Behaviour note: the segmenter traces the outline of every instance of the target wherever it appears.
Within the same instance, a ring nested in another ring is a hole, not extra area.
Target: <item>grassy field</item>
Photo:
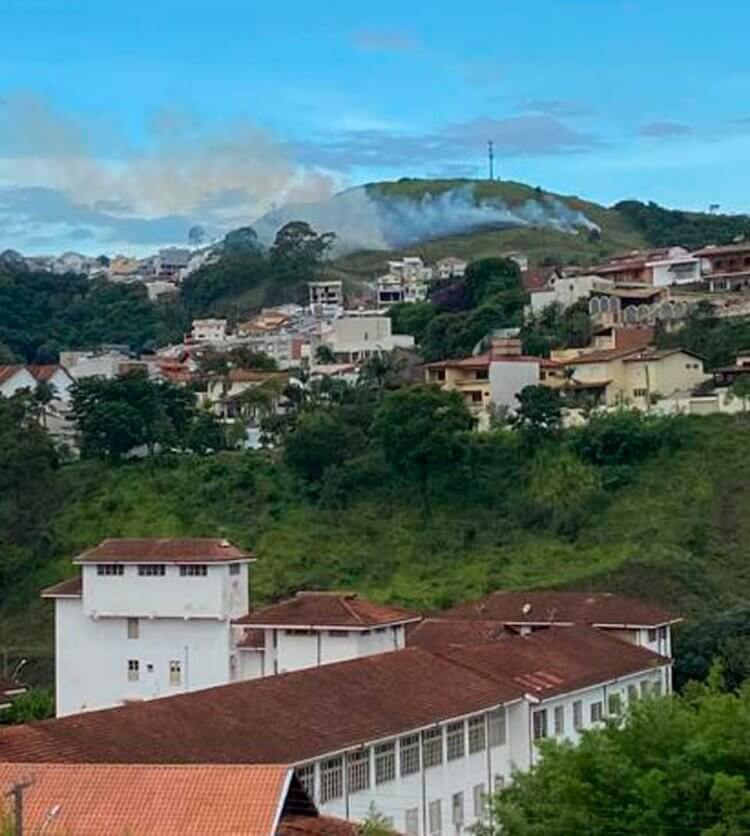
[[[269,600],[301,588],[351,589],[373,598],[429,609],[438,608],[500,588],[573,588],[617,591],[660,601],[689,618],[698,618],[750,600],[750,425],[741,419],[715,418],[695,419],[691,446],[674,454],[660,454],[638,466],[626,487],[609,491],[587,512],[587,521],[575,536],[565,536],[524,519],[525,489],[501,487],[490,502],[461,501],[437,505],[427,519],[416,502],[385,498],[374,487],[345,510],[325,510],[307,496],[283,467],[255,454],[226,454],[212,458],[133,463],[115,467],[102,463],[76,463],[60,470],[62,502],[53,510],[47,537],[53,542],[52,558],[17,590],[14,601],[4,603],[0,619],[0,646],[52,647],[51,606],[37,600],[38,589],[72,573],[71,559],[78,551],[110,536],[225,536],[257,552],[252,593],[256,601]]]

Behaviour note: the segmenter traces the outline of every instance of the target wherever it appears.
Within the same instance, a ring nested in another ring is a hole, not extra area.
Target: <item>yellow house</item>
[[[679,348],[660,350],[646,348],[594,351],[563,360],[568,376],[567,391],[574,397],[577,392],[590,394],[597,403],[608,406],[627,404],[645,410],[658,400],[678,393],[692,390],[707,378],[702,358],[690,351]]]
[[[490,366],[490,353],[454,360],[449,360],[432,363],[425,366],[425,382],[436,384],[446,391],[458,391],[462,396],[468,408],[477,421],[479,429],[485,429],[489,426],[491,391],[489,374]]]

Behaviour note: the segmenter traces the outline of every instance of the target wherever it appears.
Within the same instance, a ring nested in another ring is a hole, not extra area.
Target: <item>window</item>
[[[124,572],[124,566],[120,564],[97,564],[97,574],[101,576],[123,576]]]
[[[647,698],[650,693],[650,684],[646,679],[640,683],[641,693],[641,698]]]
[[[556,706],[554,709],[554,732],[555,736],[560,736],[565,734],[565,706]]]
[[[311,763],[296,768],[295,773],[302,787],[310,798],[314,800],[315,786],[315,764]]]
[[[489,369],[483,369],[481,370],[477,370],[475,379],[480,380],[489,380]]]
[[[473,403],[481,403],[482,401],[482,392],[480,391],[473,391],[469,394],[471,394],[471,399]]]
[[[405,811],[405,833],[409,836],[419,836],[419,813],[418,808],[412,808]]]
[[[485,787],[483,783],[473,786],[473,809],[475,818],[482,818],[485,813],[486,806]]]
[[[592,723],[598,722],[602,720],[603,716],[603,705],[601,701],[596,701],[598,702],[593,702],[590,706],[590,719]]]
[[[663,626],[658,628],[658,639],[661,641],[665,641],[667,638],[667,626]]]
[[[489,743],[491,747],[503,745],[506,743],[506,724],[505,709],[501,708],[489,713],[488,717],[489,721]]]
[[[533,736],[534,740],[546,738],[548,733],[547,726],[547,713],[546,709],[542,709],[533,712]]]
[[[428,809],[429,836],[440,836],[442,829],[442,817],[441,800],[430,801]]]
[[[426,768],[441,764],[443,760],[443,751],[442,728],[434,728],[422,732],[423,765]]]
[[[132,682],[139,680],[139,660],[128,660],[128,680]]]
[[[138,566],[138,572],[139,576],[165,576],[165,565],[161,564],[143,564]]]
[[[139,622],[138,618],[127,618],[127,639],[139,639]]]
[[[452,800],[452,823],[459,828],[464,822],[464,796],[463,792],[453,793]]]
[[[399,744],[400,750],[400,772],[402,776],[412,774],[420,770],[420,743],[418,734],[402,737]]]
[[[357,792],[369,788],[370,784],[370,750],[366,749],[360,751],[349,753],[347,757],[347,765],[348,769],[347,780],[347,788],[350,793]]]
[[[390,742],[376,745],[374,753],[375,757],[375,783],[380,784],[395,779],[396,773],[396,751],[395,742]]]
[[[436,376],[437,380],[442,381],[446,380],[446,375],[445,370],[438,370],[436,374]]]
[[[653,643],[657,641],[657,630],[653,628],[648,630],[647,635],[647,639],[648,643]]]
[[[627,686],[628,698],[628,703],[634,703],[638,698],[638,689],[635,684],[631,684]]]
[[[581,700],[576,700],[573,704],[573,726],[575,730],[580,730],[583,726],[583,705]]]
[[[180,571],[180,576],[185,577],[203,577],[207,576],[207,565],[196,565],[182,565],[179,567]]]
[[[327,634],[329,638],[343,638],[349,636],[349,630],[328,630]]]
[[[181,661],[177,660],[171,660],[169,664],[169,684],[172,686],[179,686],[181,683]]]
[[[613,693],[608,696],[608,714],[615,716],[620,714],[622,710],[622,698],[620,693]]]
[[[320,793],[320,801],[322,805],[330,800],[342,797],[343,793],[343,758],[340,756],[321,761],[320,774],[320,780],[321,784]]]
[[[241,570],[241,564],[237,563],[232,563],[229,567],[229,575],[239,575]]]
[[[476,753],[486,748],[485,720],[483,716],[475,717],[469,719],[468,723],[469,753]]]
[[[463,757],[465,753],[465,741],[464,722],[460,721],[448,724],[446,732],[447,736],[447,760],[451,761]]]
[[[633,396],[637,398],[644,398],[648,396],[648,390],[643,388],[635,388],[633,391]]]

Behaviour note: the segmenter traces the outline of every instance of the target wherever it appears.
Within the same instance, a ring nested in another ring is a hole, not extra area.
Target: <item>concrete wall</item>
[[[491,402],[496,405],[503,405],[515,410],[518,406],[516,395],[526,386],[539,384],[540,380],[539,370],[540,366],[538,362],[513,361],[508,360],[494,360],[490,363],[489,374]]]
[[[34,391],[37,385],[36,380],[25,368],[21,368],[19,371],[3,383],[0,387],[0,396],[9,398],[21,390],[26,389],[30,391]]]

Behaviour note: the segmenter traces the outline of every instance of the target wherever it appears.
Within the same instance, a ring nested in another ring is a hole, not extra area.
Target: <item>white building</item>
[[[55,364],[35,365],[0,366],[0,396],[9,397],[24,389],[34,393],[40,383],[48,384],[52,388],[53,399],[67,403],[70,399],[69,390],[73,383],[73,379],[63,366]]]
[[[388,273],[393,276],[400,278],[409,282],[428,282],[432,280],[433,276],[433,269],[425,264],[420,256],[408,256],[400,260],[388,260]]]
[[[228,332],[228,324],[226,319],[217,318],[193,319],[191,334],[191,339],[196,342],[208,342],[212,343],[223,342],[227,340]]]
[[[397,348],[414,348],[414,337],[407,335],[392,335],[392,320],[378,311],[351,311],[329,323],[323,324],[318,334],[311,337],[310,344],[307,349],[310,358],[315,358],[317,349],[323,345],[331,349],[338,363],[355,363],[364,361],[372,356],[390,352]]]
[[[310,309],[314,315],[324,318],[331,318],[339,315],[343,309],[344,305],[343,282],[339,280],[329,280],[325,281],[308,282],[309,302]]]
[[[653,287],[666,287],[674,285],[697,283],[702,280],[701,259],[691,254],[686,250],[680,247],[672,247],[665,257],[647,261],[646,268],[651,271]]]
[[[236,658],[232,652],[232,620],[248,612],[248,567],[252,557],[223,540],[106,540],[97,547],[78,556],[74,562],[82,568],[81,576],[43,591],[43,598],[55,599],[56,685],[56,710],[60,716],[227,683],[236,677]]]
[[[439,260],[436,264],[436,273],[438,278],[442,280],[447,280],[453,278],[464,278],[468,264],[465,260],[450,256]]]
[[[582,299],[588,299],[591,294],[610,291],[615,286],[613,281],[594,275],[565,276],[553,275],[547,287],[530,291],[530,309],[532,314],[538,314],[551,305],[556,303],[564,310]]]
[[[106,350],[102,351],[64,351],[60,353],[60,364],[70,375],[73,379],[77,380],[89,377],[102,377],[111,379],[119,375],[123,365],[132,362],[132,357],[122,351],[114,350]]]
[[[10,397],[23,390],[33,391],[36,387],[36,380],[28,368],[22,365],[7,365],[5,366],[0,366],[0,396],[6,397]]]
[[[34,761],[43,750],[46,759],[107,762],[292,764],[300,782],[323,813],[361,822],[374,806],[400,832],[417,835],[461,833],[486,817],[486,794],[509,783],[514,769],[525,770],[539,759],[538,741],[549,737],[576,742],[581,732],[626,709],[632,701],[669,690],[671,660],[598,628],[583,626],[553,627],[542,617],[544,629],[520,635],[507,629],[490,634],[473,619],[456,619],[443,641],[427,643],[416,627],[413,646],[401,650],[86,715],[13,728],[0,732],[0,760]],[[619,619],[626,625],[641,620],[641,614],[620,608]]]
[[[251,612],[234,622],[238,632],[237,645],[240,651],[241,678],[246,679],[297,670],[400,649],[406,646],[406,626],[421,621],[421,615],[396,607],[376,604],[360,599],[357,595],[344,593],[300,592],[294,598]]]

